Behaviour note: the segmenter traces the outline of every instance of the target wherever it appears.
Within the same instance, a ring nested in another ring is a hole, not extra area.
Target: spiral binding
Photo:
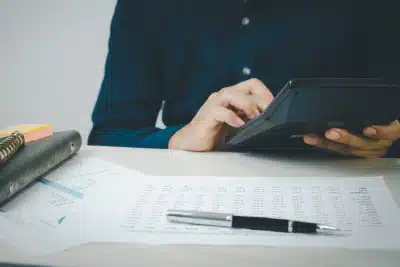
[[[24,136],[21,132],[17,131],[14,131],[13,133],[8,136],[5,140],[0,143],[0,164],[4,163],[9,159],[25,144],[25,140]]]

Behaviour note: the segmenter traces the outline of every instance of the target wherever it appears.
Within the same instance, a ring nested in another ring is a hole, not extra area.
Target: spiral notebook
[[[14,154],[18,152],[19,149],[25,145],[25,140],[24,136],[21,132],[17,131],[12,132],[9,136],[1,138],[0,141],[0,166],[6,163]]]

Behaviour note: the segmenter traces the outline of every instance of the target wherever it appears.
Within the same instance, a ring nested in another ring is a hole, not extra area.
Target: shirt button
[[[250,75],[251,73],[251,72],[250,68],[246,67],[245,66],[242,70],[242,73],[245,75]]]
[[[242,25],[246,26],[250,23],[250,19],[248,17],[244,17],[242,20]]]

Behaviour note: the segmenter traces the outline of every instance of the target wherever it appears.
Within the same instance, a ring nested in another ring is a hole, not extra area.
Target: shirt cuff
[[[385,156],[387,158],[400,158],[400,140],[396,140],[388,150]]]

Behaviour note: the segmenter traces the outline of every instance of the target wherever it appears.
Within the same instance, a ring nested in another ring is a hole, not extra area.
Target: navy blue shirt
[[[398,21],[395,9],[388,6],[382,8],[360,1],[336,1],[327,3],[323,1],[300,1],[234,0],[141,0],[118,0],[111,24],[108,53],[105,68],[104,77],[92,117],[94,124],[87,143],[96,145],[159,148],[167,148],[170,137],[179,129],[189,122],[210,94],[223,88],[254,77],[260,79],[275,96],[289,79],[303,77],[396,77],[399,70],[399,42],[396,38]],[[163,121],[168,128],[160,129],[155,127],[156,117],[164,100]]]

